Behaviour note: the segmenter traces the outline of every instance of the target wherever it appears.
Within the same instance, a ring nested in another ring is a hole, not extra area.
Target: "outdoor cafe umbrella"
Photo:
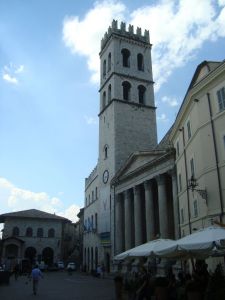
[[[177,241],[178,245],[178,248],[182,250],[193,251],[209,251],[214,249],[215,247],[219,249],[225,248],[225,229],[217,226],[210,226],[210,227],[202,229],[199,230],[189,235],[184,237]]]
[[[156,253],[159,249],[163,249],[166,247],[171,247],[169,248],[174,249],[176,248],[176,244],[174,240],[168,239],[156,239],[158,240],[153,240],[146,243],[133,248],[119,254],[114,257],[115,260],[122,260],[128,257],[142,257],[155,256],[155,251]]]
[[[224,254],[225,248],[225,229],[217,226],[210,226],[210,227],[199,230],[176,241],[176,247],[172,248],[168,246],[156,252],[156,255],[163,257],[184,257],[191,256],[189,257],[200,256],[208,256],[216,254]]]

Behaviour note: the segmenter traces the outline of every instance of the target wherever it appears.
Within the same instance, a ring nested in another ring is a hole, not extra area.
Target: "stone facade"
[[[211,62],[203,61],[197,68],[174,124],[173,130],[171,136],[172,143],[176,149],[176,162],[178,185],[178,191],[181,235],[183,236],[203,227],[207,227],[215,222],[224,222],[225,192],[225,184],[224,180],[225,172],[225,62]],[[197,185],[192,192],[190,182],[192,175],[196,181]]]
[[[60,260],[65,260],[68,256],[74,244],[75,232],[74,226],[68,219],[33,209],[30,210],[4,214],[0,216],[0,221],[4,222],[4,226],[2,240],[3,247],[2,248],[1,260],[4,262],[8,260],[11,263],[20,262],[26,259],[33,263],[36,261],[45,261],[46,264],[51,265]]]

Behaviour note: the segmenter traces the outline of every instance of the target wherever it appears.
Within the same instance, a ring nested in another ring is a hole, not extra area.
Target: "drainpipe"
[[[113,185],[113,194],[114,204],[113,202],[114,210],[113,215],[114,227],[113,225],[114,229],[113,230],[114,242],[113,257],[117,254],[115,253],[116,245],[116,237],[115,222],[115,201],[116,203],[115,198],[115,182]]]
[[[224,214],[223,202],[222,187],[221,183],[221,179],[218,162],[218,153],[216,141],[215,135],[215,131],[214,124],[212,116],[212,111],[211,104],[210,93],[207,93],[208,104],[209,110],[210,120],[212,133],[214,149],[216,164],[217,175],[218,179],[219,191],[220,204],[221,210],[220,218],[220,222],[222,222],[222,218]]]
[[[183,145],[184,157],[185,167],[186,183],[187,195],[188,211],[188,219],[189,231],[190,235],[192,232],[190,218],[190,200],[188,186],[188,180],[187,165],[186,148],[184,133],[184,127],[183,127],[179,130],[182,131]]]

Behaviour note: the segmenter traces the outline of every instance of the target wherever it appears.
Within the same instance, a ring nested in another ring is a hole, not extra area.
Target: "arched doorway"
[[[18,256],[18,246],[14,244],[10,244],[6,246],[6,250],[4,251],[6,251],[5,254],[6,252],[6,257],[9,259],[17,258]]]
[[[105,257],[105,261],[106,265],[105,263],[105,269],[108,274],[110,271],[110,254],[108,253],[106,253]]]
[[[96,246],[95,251],[95,271],[97,269],[98,263],[98,249]]]
[[[87,271],[91,270],[90,269],[90,251],[88,247],[88,251],[86,252],[88,252],[87,261]]]
[[[91,272],[93,269],[93,264],[94,266],[93,261],[94,258],[93,253],[93,247],[91,247]]]
[[[52,249],[53,248],[47,247],[43,249],[42,254],[42,258],[46,265],[51,266],[53,264],[54,252]]]
[[[35,262],[36,253],[36,249],[33,247],[28,247],[27,249],[26,247],[25,254],[25,258],[27,258],[30,262],[32,264],[36,263]]]

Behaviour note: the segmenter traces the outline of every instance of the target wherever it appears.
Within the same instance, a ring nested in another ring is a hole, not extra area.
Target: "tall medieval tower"
[[[105,261],[105,254],[110,255],[110,249],[113,245],[112,229],[113,227],[113,193],[110,186],[110,181],[132,153],[141,150],[149,150],[154,148],[157,144],[156,114],[155,109],[153,84],[151,54],[151,46],[149,38],[149,33],[146,29],[143,35],[139,27],[134,34],[133,26],[129,25],[128,31],[126,25],[123,21],[118,29],[117,21],[113,20],[112,25],[105,34],[101,42],[100,60],[101,64],[100,95],[99,128],[99,159],[98,163],[99,191],[99,229],[101,244],[104,250],[101,256],[101,260]]]

